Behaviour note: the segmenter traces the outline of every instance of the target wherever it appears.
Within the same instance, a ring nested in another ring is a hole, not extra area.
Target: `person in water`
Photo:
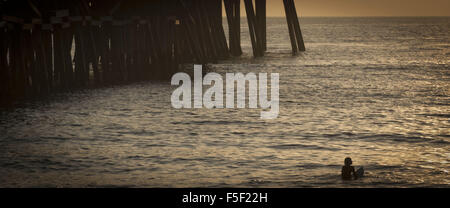
[[[357,179],[358,177],[356,173],[355,169],[352,165],[352,159],[350,157],[346,157],[348,158],[345,158],[344,163],[345,164],[342,168],[341,175],[343,180],[352,180],[352,178]],[[352,176],[353,174],[353,178]]]

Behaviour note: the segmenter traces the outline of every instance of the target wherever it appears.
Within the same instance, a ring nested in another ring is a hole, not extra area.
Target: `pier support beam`
[[[258,26],[258,33],[260,34],[261,42],[262,46],[261,46],[263,51],[266,51],[267,49],[267,29],[266,18],[267,20],[266,13],[266,0],[255,0],[256,17],[256,21]]]
[[[9,100],[11,100],[11,84],[12,78],[9,67],[8,60],[8,46],[10,42],[10,39],[8,31],[5,26],[7,22],[0,22],[0,77],[0,105],[6,105]]]
[[[252,43],[253,53],[255,57],[260,57],[264,56],[264,47],[262,33],[263,29],[261,28],[266,26],[265,25],[261,25],[257,20],[257,19],[252,0],[244,0],[246,11],[249,29],[249,31]],[[256,4],[265,4],[265,0],[264,2],[260,0],[256,0]]]
[[[294,1],[292,0],[283,0],[286,16],[287,23],[292,47],[292,52],[295,56],[299,51],[305,51],[305,47],[300,27]]]
[[[225,9],[228,23],[229,37],[229,46],[230,52],[232,56],[238,56],[242,55],[241,40],[240,36],[241,32],[240,15],[240,0],[224,0]]]

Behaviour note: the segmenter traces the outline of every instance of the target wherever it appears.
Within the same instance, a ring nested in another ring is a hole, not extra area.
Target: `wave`
[[[285,150],[294,149],[306,149],[317,150],[321,150],[336,151],[341,149],[328,147],[322,146],[313,145],[297,144],[282,144],[280,145],[276,145],[268,146],[268,148]]]
[[[437,117],[446,118],[450,118],[450,114],[417,114],[415,115],[430,117]]]

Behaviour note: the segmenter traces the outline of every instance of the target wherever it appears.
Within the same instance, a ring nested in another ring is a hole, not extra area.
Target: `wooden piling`
[[[293,0],[283,0],[284,7],[285,9],[286,17],[292,48],[292,52],[295,56],[299,51],[305,51],[305,48],[303,39],[299,24],[298,19],[297,13],[295,8],[295,4]]]
[[[258,27],[258,31],[260,38],[260,47],[262,47],[262,50],[265,51],[267,50],[267,36],[266,9],[266,0],[255,0],[256,20]]]
[[[207,61],[206,52],[204,48],[202,39],[200,35],[200,31],[196,29],[200,27],[198,20],[194,16],[195,11],[192,8],[192,2],[188,2],[186,1],[180,0],[181,13],[180,17],[182,18],[182,28],[187,32],[188,40],[188,44],[193,52],[194,60],[197,63],[206,63]]]
[[[301,31],[297,13],[294,1],[292,0],[288,0],[290,5],[291,13],[293,21],[292,19],[292,21],[294,28],[296,36],[297,44],[299,51],[304,51],[306,50],[305,47],[302,33]]]
[[[261,31],[260,27],[263,25],[259,25],[256,19],[256,16],[252,0],[244,0],[246,11],[249,29],[249,31],[252,43],[253,53],[255,57],[260,57],[264,55],[263,45],[262,42]]]
[[[222,6],[222,0],[214,0],[213,4],[212,5],[212,9],[213,13],[212,14],[214,17],[215,21],[213,25],[215,29],[216,33],[217,41],[219,44],[219,50],[220,50],[219,54],[221,59],[225,59],[225,58],[229,57],[229,48],[226,39],[225,32],[223,27]]]
[[[239,56],[242,55],[241,41],[240,36],[241,31],[240,28],[240,0],[224,0],[225,9],[228,23],[229,37],[229,48],[231,55],[235,56]]]
[[[37,27],[33,29],[32,36],[33,36],[32,41],[32,47],[35,54],[35,66],[36,68],[34,72],[36,74],[33,76],[37,78],[33,80],[33,85],[35,85],[37,89],[37,91],[36,89],[38,95],[45,95],[50,93],[49,82],[47,72],[48,64],[45,57],[45,50],[43,44],[44,44],[42,36],[42,29],[38,27]]]
[[[7,102],[11,100],[11,94],[10,96],[11,86],[11,79],[12,79],[8,63],[8,44],[10,41],[8,32],[5,26],[6,26],[6,22],[2,22],[0,26],[0,97],[1,101],[0,105],[5,105],[9,104]]]

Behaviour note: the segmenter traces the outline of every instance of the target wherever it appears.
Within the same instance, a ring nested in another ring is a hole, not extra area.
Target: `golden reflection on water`
[[[260,109],[192,109],[175,110],[170,106],[170,93],[175,89],[165,82],[145,83],[57,95],[50,100],[27,105],[10,112],[2,112],[0,122],[0,187],[244,187],[421,187],[425,186],[446,187],[450,185],[449,107],[450,85],[447,19],[397,19],[398,23],[383,19],[308,19],[303,25],[308,51],[297,57],[291,57],[283,19],[270,19],[269,24],[269,52],[265,58],[257,59],[250,58],[251,47],[247,36],[243,36],[243,48],[247,54],[241,58],[213,65],[212,70],[222,74],[228,72],[280,72],[280,117],[276,120],[259,120]],[[368,174],[361,180],[347,183],[341,182],[339,174],[346,156],[351,156],[355,166],[364,166]],[[439,40],[425,41],[420,38],[432,34]],[[438,27],[424,30],[431,21]]]

